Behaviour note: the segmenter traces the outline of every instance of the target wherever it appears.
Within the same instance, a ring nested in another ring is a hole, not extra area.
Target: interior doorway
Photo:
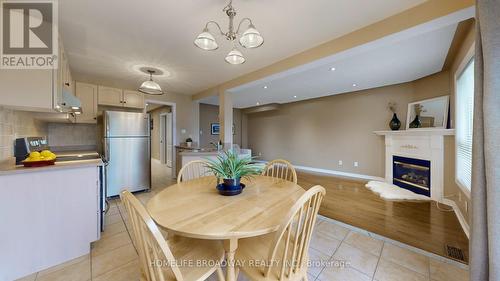
[[[150,114],[151,125],[150,123],[151,143],[151,178],[152,188],[159,187],[164,187],[173,184],[173,173],[174,159],[173,155],[174,151],[175,135],[175,104],[170,104],[162,102],[150,101],[146,101],[146,113]]]
[[[173,120],[171,111],[166,113],[161,113],[160,116],[160,160],[162,164],[166,164],[170,168],[172,168],[173,142],[173,123],[172,125]]]

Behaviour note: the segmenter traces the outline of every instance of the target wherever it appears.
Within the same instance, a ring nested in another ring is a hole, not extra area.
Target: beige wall
[[[219,135],[211,135],[211,123],[215,123],[219,122],[219,107],[215,105],[204,104],[200,104],[199,118],[200,130],[200,147],[211,147],[211,142],[216,143],[219,141]],[[233,111],[233,122],[235,126],[235,133],[233,136],[233,143],[237,144],[241,147],[243,145],[242,138],[242,113],[240,109],[235,108]]]
[[[455,182],[455,138],[451,136],[448,145],[448,156],[445,160],[449,161],[450,165],[448,170],[445,170],[445,174],[447,181],[445,183],[447,187],[447,194],[458,206],[463,215],[470,225],[470,213],[469,208],[471,203],[470,199]],[[454,57],[449,72],[449,80],[451,92],[451,121],[452,127],[455,127],[454,117],[455,99],[455,76],[457,73],[459,67],[466,55],[473,46],[475,39],[475,27],[473,23],[468,29],[464,36]]]
[[[46,136],[48,132],[47,124],[36,120],[33,117],[33,113],[13,110],[0,107],[0,162],[7,160],[13,157],[14,147],[14,142],[15,138],[31,136]]]
[[[165,106],[153,110],[149,112],[151,114],[151,118],[153,121],[153,130],[151,130],[151,157],[159,160],[160,158],[160,114],[164,113],[171,112],[171,108],[169,106]]]
[[[287,159],[298,165],[382,177],[384,176],[384,138],[376,135],[372,131],[389,129],[388,125],[392,115],[388,108],[388,102],[396,102],[398,106],[397,114],[405,128],[407,103],[431,96],[447,95],[442,90],[431,92],[425,92],[425,95],[419,95],[423,88],[412,82],[367,90],[286,104],[282,105],[279,110],[252,114],[248,114],[248,143],[254,154],[259,155],[266,160],[281,158]],[[428,78],[433,84],[446,85],[448,75],[439,75]],[[359,163],[359,167],[354,167],[354,161]],[[343,163],[342,167],[338,165],[340,159]]]

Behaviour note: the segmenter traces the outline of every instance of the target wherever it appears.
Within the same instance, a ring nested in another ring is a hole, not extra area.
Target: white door
[[[160,153],[160,158],[161,164],[166,164],[166,122],[166,116],[168,115],[164,114],[160,114],[160,122],[159,126],[160,130],[159,135],[160,141],[159,139]]]
[[[166,158],[166,162],[167,166],[171,168],[172,167],[173,149],[173,115],[170,111],[166,116],[166,151],[167,149]]]

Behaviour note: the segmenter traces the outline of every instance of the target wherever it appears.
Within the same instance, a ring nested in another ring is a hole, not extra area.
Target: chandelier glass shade
[[[236,47],[234,43],[237,40],[242,47],[249,49],[260,47],[264,42],[264,38],[256,28],[250,18],[243,18],[239,23],[236,29],[234,27],[234,19],[236,15],[236,11],[232,5],[232,0],[230,0],[228,5],[223,10],[229,18],[229,26],[227,32],[223,32],[219,24],[214,21],[207,22],[202,32],[198,35],[194,41],[194,44],[200,49],[209,51],[218,49],[219,47],[214,35],[209,31],[209,25],[215,25],[219,34],[229,41],[233,42],[233,48],[227,55],[225,58],[225,62],[235,65],[244,63],[245,59],[242,53]],[[240,30],[244,23],[248,24],[247,28],[240,34]]]
[[[218,45],[213,35],[209,32],[208,28],[205,28],[201,34],[197,36],[197,37],[194,42],[195,45],[201,49],[210,51],[218,49]]]
[[[256,48],[261,46],[264,42],[264,38],[261,36],[259,31],[251,24],[247,30],[242,34],[239,40],[240,45],[244,47],[245,48]]]
[[[245,61],[246,60],[243,55],[238,49],[234,48],[228,53],[228,54],[225,59],[226,62],[233,65],[243,64]]]

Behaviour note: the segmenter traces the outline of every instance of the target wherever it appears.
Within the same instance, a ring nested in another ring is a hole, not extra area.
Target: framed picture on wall
[[[218,123],[211,123],[211,135],[220,135],[220,124]]]
[[[211,135],[220,135],[220,124],[218,123],[211,123]],[[233,124],[232,129],[233,135],[236,135],[235,126],[235,124]]]

